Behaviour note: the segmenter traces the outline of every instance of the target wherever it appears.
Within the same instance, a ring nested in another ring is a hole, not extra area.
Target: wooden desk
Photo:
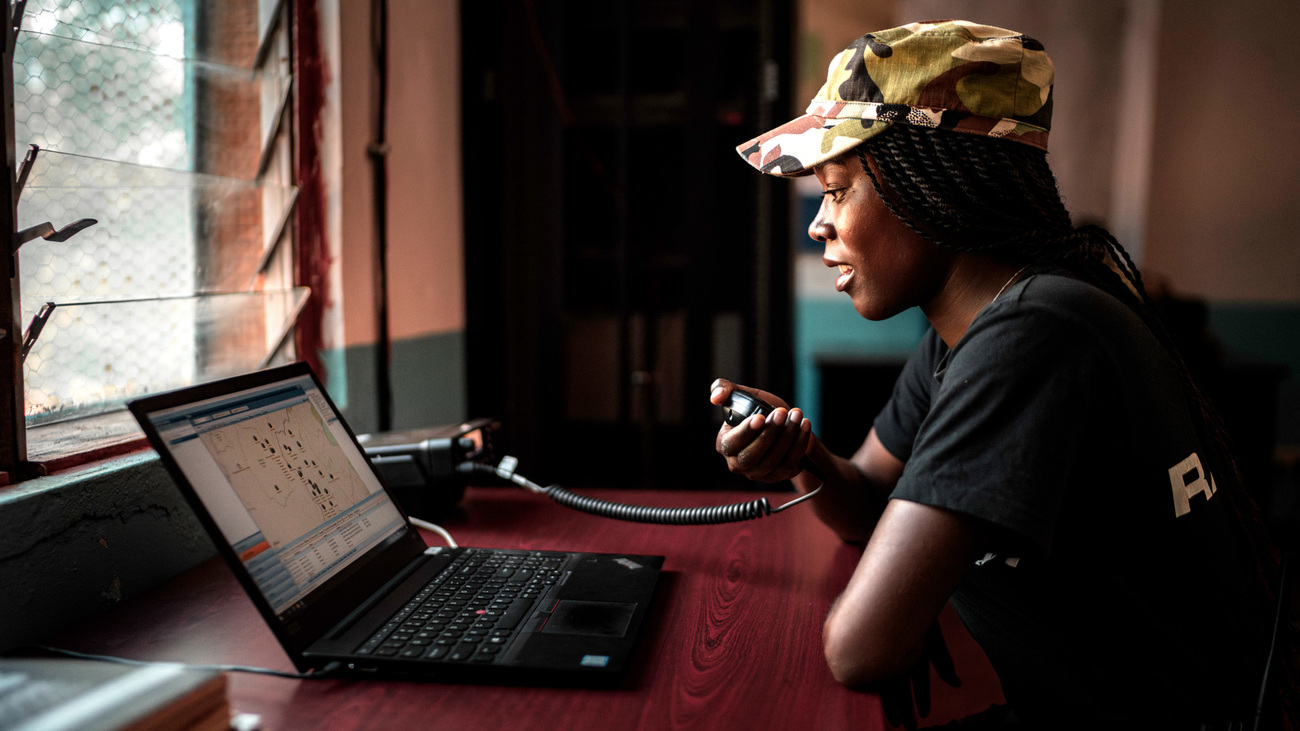
[[[230,697],[235,710],[262,715],[264,729],[629,729],[731,728],[886,729],[877,696],[848,690],[835,683],[824,663],[820,639],[821,620],[855,567],[860,550],[842,543],[806,509],[796,508],[752,522],[706,527],[648,526],[599,518],[563,508],[542,497],[514,488],[470,488],[457,515],[441,521],[461,545],[660,554],[666,558],[657,604],[638,651],[638,660],[623,690],[547,689],[339,679],[295,680],[242,673],[230,675]],[[80,651],[140,659],[201,664],[236,664],[292,670],[291,664],[222,561],[214,558],[150,593],[126,602],[93,624],[52,640],[51,644]],[[1002,697],[986,661],[949,609],[941,619],[964,685],[955,690],[934,679],[935,708],[925,724],[940,723],[984,709]],[[711,505],[755,499],[755,493],[623,491],[584,491],[607,499],[658,505]],[[766,493],[775,506],[786,502],[792,493]],[[431,546],[442,542],[435,534],[425,534]]]

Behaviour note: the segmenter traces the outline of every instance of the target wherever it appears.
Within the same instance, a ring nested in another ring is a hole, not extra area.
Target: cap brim
[[[893,122],[880,120],[855,118],[837,119],[810,114],[805,114],[737,147],[737,151],[746,162],[761,172],[777,176],[792,177],[809,175],[814,167],[841,155],[888,128]]]

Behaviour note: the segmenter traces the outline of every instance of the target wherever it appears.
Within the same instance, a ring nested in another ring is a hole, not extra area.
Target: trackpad
[[[541,630],[542,633],[618,637],[625,636],[637,606],[635,603],[622,603],[568,600],[561,600],[554,609],[549,619]]]

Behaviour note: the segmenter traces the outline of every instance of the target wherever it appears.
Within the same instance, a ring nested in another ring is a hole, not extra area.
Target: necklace
[[[1015,272],[998,291],[990,302],[990,304],[998,299],[1003,292],[1016,280],[1018,279],[1021,274],[1029,268],[1028,263]]]

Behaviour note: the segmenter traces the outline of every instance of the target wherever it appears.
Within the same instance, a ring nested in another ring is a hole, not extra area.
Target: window
[[[0,364],[0,386],[12,381],[13,397],[0,400],[10,411],[0,425],[0,469],[13,473],[24,461],[48,459],[66,450],[66,435],[75,433],[79,452],[89,431],[111,442],[138,433],[122,406],[133,397],[243,372],[293,357],[292,326],[308,292],[294,285],[292,147],[288,112],[293,91],[287,2],[270,0],[32,0],[17,3],[9,80],[12,127],[5,130],[17,165],[15,241],[30,238],[17,252],[5,316],[21,344],[8,374]]]

